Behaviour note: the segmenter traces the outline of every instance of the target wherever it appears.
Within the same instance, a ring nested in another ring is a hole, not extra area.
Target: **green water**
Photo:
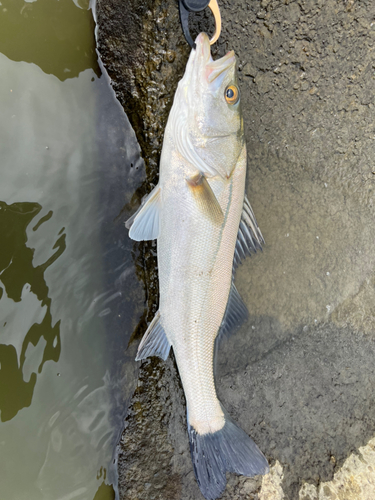
[[[96,60],[94,34],[94,23],[91,11],[87,10],[89,2],[85,0],[29,0],[2,0],[0,8],[0,44],[1,52],[13,61],[23,61],[37,64],[45,73],[54,75],[63,81],[69,78],[77,77],[85,69],[93,69],[97,67]]]
[[[17,0],[2,0],[0,8],[0,173],[0,498],[8,500],[68,500],[72,499],[105,500],[115,498],[117,479],[115,449],[134,379],[132,356],[126,349],[131,332],[143,312],[143,292],[136,278],[131,253],[132,247],[123,226],[125,215],[117,217],[142,177],[143,166],[132,130],[110,87],[107,77],[101,74],[95,53],[94,22],[87,3],[70,0],[37,0],[31,3]]]

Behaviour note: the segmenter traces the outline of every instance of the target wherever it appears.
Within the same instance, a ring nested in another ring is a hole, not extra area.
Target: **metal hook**
[[[215,32],[213,36],[210,40],[210,45],[214,44],[218,39],[220,35],[221,31],[221,17],[219,8],[217,0],[179,0],[179,5],[180,19],[184,35],[187,41],[192,48],[196,48],[194,43],[190,34],[188,22],[190,12],[199,12],[204,10],[208,6],[213,14],[215,21]]]

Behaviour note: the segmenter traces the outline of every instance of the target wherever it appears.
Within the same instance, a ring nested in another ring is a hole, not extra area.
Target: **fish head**
[[[178,110],[177,117],[179,121],[179,126],[175,128],[176,134],[180,134],[179,141],[183,149],[190,157],[195,159],[196,166],[207,175],[220,175],[228,178],[231,174],[244,145],[244,137],[240,95],[236,67],[236,57],[232,50],[223,57],[214,61],[211,55],[209,39],[205,33],[200,33],[196,39],[196,49],[192,51],[187,64],[185,74],[179,85],[174,104]]]

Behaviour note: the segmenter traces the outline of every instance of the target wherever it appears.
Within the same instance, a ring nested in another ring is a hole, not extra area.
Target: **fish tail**
[[[201,435],[188,423],[188,430],[190,445],[191,456],[195,474],[198,484],[202,493],[207,500],[213,500],[218,498],[224,490],[226,485],[226,472],[234,472],[238,474],[250,477],[269,472],[269,468],[267,460],[254,442],[231,418],[225,411],[225,425],[218,431],[214,433],[208,433]]]

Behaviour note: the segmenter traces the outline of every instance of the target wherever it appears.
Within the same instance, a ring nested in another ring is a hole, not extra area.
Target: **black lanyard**
[[[213,13],[215,18],[216,31],[213,37],[210,41],[211,44],[215,42],[218,38],[220,34],[221,28],[221,21],[219,9],[217,4],[217,0],[179,0],[179,5],[180,19],[184,35],[187,41],[191,47],[195,49],[195,44],[190,34],[188,21],[190,12],[195,13],[202,11],[206,8],[209,7]]]

